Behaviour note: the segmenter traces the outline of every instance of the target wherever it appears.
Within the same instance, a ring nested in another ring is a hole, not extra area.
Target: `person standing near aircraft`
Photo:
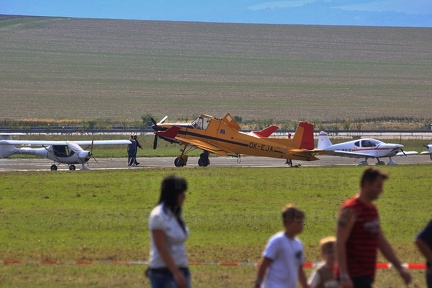
[[[411,283],[411,276],[402,266],[389,243],[382,232],[380,225],[378,211],[376,207],[373,203],[379,197],[383,190],[384,181],[388,179],[388,175],[375,168],[367,168],[361,177],[359,194],[348,200],[342,205],[338,220],[337,230],[336,251],[338,267],[338,277],[343,288],[371,288],[374,281],[377,259],[377,250],[379,249],[382,253],[395,267],[406,284]]]
[[[128,166],[136,166],[135,161],[136,163],[136,156],[137,146],[136,142],[134,138],[134,135],[131,135],[130,138],[131,143],[128,146],[128,150],[127,148],[128,154]]]
[[[143,149],[141,145],[140,146],[138,139],[137,141],[137,137],[136,133],[133,137],[133,138],[136,142],[135,158],[135,162],[134,160],[135,165],[139,165],[141,163],[137,162],[136,157],[138,148]]]
[[[289,165],[291,168],[293,166],[292,159],[287,159],[285,164]],[[288,139],[291,139],[291,133],[288,133]]]
[[[185,192],[187,189],[187,184],[186,179],[172,175],[165,178],[162,183],[160,198],[157,206],[151,211],[148,225],[150,232],[151,245],[150,250],[150,259],[147,274],[149,276],[152,288],[170,287],[185,288],[191,288],[191,276],[188,267],[188,260],[184,243],[188,238],[189,232],[182,217],[182,209],[185,198]]]
[[[291,205],[287,205],[282,211],[282,220],[284,227],[284,231],[279,232],[270,238],[263,253],[263,259],[257,274],[257,278],[255,282],[255,288],[293,288],[297,287],[297,280],[303,288],[309,288],[302,266],[304,262],[303,246],[301,241],[295,236],[303,232],[305,215],[304,212]]]
[[[428,288],[432,288],[432,219],[425,228],[417,235],[415,243],[418,249],[421,253],[426,259],[427,263],[425,264],[427,265],[426,270],[426,280],[427,286]]]

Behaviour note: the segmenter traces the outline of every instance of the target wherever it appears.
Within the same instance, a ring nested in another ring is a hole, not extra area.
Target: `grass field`
[[[109,20],[0,16],[0,97],[3,108],[1,118],[22,119],[26,118],[87,119],[108,118],[122,120],[139,119],[144,113],[151,113],[158,118],[168,115],[173,119],[205,113],[221,118],[227,112],[249,119],[275,119],[282,121],[293,119],[359,119],[390,116],[401,117],[430,118],[432,86],[432,28],[406,28],[224,24]]]
[[[63,261],[83,259],[92,260],[148,260],[148,240],[147,221],[150,211],[158,199],[160,182],[165,175],[176,173],[188,178],[189,186],[184,215],[192,234],[187,244],[190,260],[211,262],[224,261],[257,262],[268,238],[281,228],[279,211],[286,203],[293,203],[303,209],[307,216],[306,230],[300,236],[304,244],[307,261],[315,262],[319,260],[318,242],[320,238],[334,233],[336,214],[340,204],[356,192],[361,171],[358,167],[332,167],[295,169],[271,168],[227,168],[210,167],[203,169],[173,169],[169,168],[134,171],[98,171],[66,173],[24,172],[0,173],[0,227],[0,258],[27,261],[46,259],[54,259]],[[391,179],[387,182],[384,194],[377,204],[380,210],[382,227],[403,262],[423,262],[413,243],[414,236],[432,216],[430,208],[432,188],[429,168],[424,166],[382,167],[391,174]],[[6,265],[0,264],[0,286],[7,287],[145,287],[149,285],[141,274],[145,267],[138,265],[48,265],[24,264]],[[193,266],[192,270],[195,287],[250,287],[256,272],[255,267],[235,267]],[[379,271],[376,287],[402,287],[401,283],[393,270]],[[414,270],[415,284],[411,287],[424,287],[423,274]]]

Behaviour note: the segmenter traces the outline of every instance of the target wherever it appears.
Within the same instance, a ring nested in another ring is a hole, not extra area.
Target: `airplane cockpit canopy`
[[[378,146],[381,142],[376,140],[370,139],[366,139],[361,141],[361,146],[364,147],[374,147]]]
[[[201,130],[206,130],[211,120],[211,119],[204,117],[200,116],[194,120],[191,125],[193,126],[193,128]]]
[[[69,157],[73,155],[74,153],[74,151],[70,149],[67,145],[53,145],[53,152],[56,157]]]

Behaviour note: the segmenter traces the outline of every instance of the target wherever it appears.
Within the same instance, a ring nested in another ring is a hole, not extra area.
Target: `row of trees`
[[[61,119],[56,120],[52,119],[28,119],[24,120],[4,119],[0,119],[0,127],[6,127],[14,129],[28,129],[32,127],[38,127],[48,129],[53,127],[74,128],[78,128],[86,130],[97,129],[131,129],[129,128],[147,129],[151,127],[153,117],[156,121],[161,120],[148,113],[141,115],[141,121],[137,120],[126,120],[97,119],[85,121]],[[319,130],[340,130],[385,129],[420,129],[430,130],[432,119],[421,119],[410,117],[376,117],[378,118],[360,119],[353,120],[349,119],[321,120],[317,119],[310,121]],[[272,119],[244,119],[243,117],[235,115],[234,119],[240,124],[243,129],[262,129],[271,125],[276,125],[282,130],[296,130],[299,120],[295,119],[291,119],[284,121],[279,121]],[[182,122],[191,121],[197,117],[197,115],[191,115],[191,117],[183,117],[179,119],[170,119],[173,121],[178,121]]]

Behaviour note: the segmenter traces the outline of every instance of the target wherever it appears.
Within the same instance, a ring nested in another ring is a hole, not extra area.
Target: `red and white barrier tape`
[[[98,260],[94,261],[90,260],[63,261],[59,260],[23,261],[15,259],[6,259],[1,261],[6,265],[13,264],[30,264],[51,265],[55,265],[64,264],[69,265],[73,264],[78,265],[102,264],[121,265],[148,265],[148,261],[137,260],[135,261],[110,261]],[[260,263],[242,262],[189,262],[189,266],[247,266],[258,267]],[[426,269],[426,264],[418,263],[403,263],[402,266],[408,269],[413,270],[422,270]],[[377,269],[388,269],[392,268],[392,264],[388,263],[377,263],[376,266]],[[308,262],[303,265],[304,268],[312,268],[316,267],[321,263],[316,263]]]

